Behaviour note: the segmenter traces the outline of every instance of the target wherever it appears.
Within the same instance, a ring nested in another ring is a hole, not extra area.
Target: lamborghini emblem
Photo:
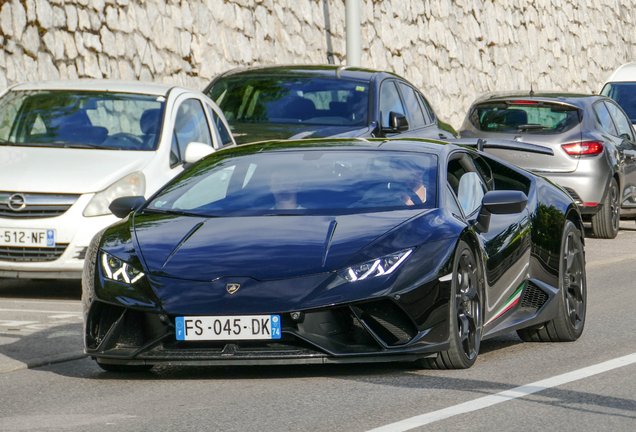
[[[241,285],[237,283],[230,283],[226,285],[226,289],[229,294],[233,294],[238,291]]]

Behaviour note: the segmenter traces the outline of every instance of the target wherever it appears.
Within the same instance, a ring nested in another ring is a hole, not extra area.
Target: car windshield
[[[245,77],[235,76],[219,79],[207,93],[223,111],[229,123],[240,122],[343,126],[366,126],[369,103],[369,82],[332,78],[300,77],[274,77],[270,76],[256,77]]]
[[[85,91],[63,91],[32,90],[28,91],[10,91],[0,99],[0,145],[14,145],[105,149],[147,151],[156,149],[161,129],[165,98],[160,96],[120,93]]]
[[[314,149],[242,154],[238,151],[217,153],[184,173],[169,185],[146,207],[146,211],[187,213],[214,216],[243,216],[273,214],[344,214],[402,209],[431,208],[436,206],[437,156],[430,154],[421,153],[355,150],[319,150]]]
[[[567,105],[545,102],[526,100],[512,100],[503,102],[490,102],[479,104],[474,108],[470,116],[471,123],[478,129],[485,132],[518,133],[540,134],[547,135],[561,133],[571,129],[580,123],[579,108]]]
[[[636,82],[622,82],[620,83],[608,83],[603,89],[601,93],[603,95],[609,97],[617,102],[623,109],[632,123],[636,123]]]

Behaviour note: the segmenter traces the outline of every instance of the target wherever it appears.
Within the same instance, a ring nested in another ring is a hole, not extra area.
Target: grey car
[[[618,104],[609,98],[601,96],[566,93],[547,93],[537,94],[529,93],[488,94],[474,101],[459,131],[463,138],[501,139],[544,146],[553,149],[553,155],[535,153],[512,148],[485,148],[488,153],[548,178],[564,188],[578,205],[583,217],[591,221],[594,235],[601,238],[615,238],[618,232],[620,217],[636,217],[636,141],[630,120]]]

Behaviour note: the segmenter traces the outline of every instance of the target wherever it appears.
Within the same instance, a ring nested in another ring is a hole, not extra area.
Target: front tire
[[[581,233],[571,221],[566,221],[562,242],[560,258],[559,287],[560,304],[558,310],[557,316],[551,321],[538,328],[522,329],[517,331],[520,338],[527,342],[557,342],[576,341],[581,335],[585,324],[587,287],[586,280],[584,250],[581,238]]]
[[[612,239],[616,237],[619,231],[620,215],[620,196],[618,184],[615,178],[612,178],[608,186],[608,190],[602,207],[599,212],[592,216],[591,220],[593,233],[597,238]]]
[[[455,254],[453,266],[453,274],[450,303],[450,346],[448,350],[439,353],[436,359],[421,359],[421,367],[435,369],[465,369],[470,367],[475,363],[479,350],[483,328],[482,307],[482,294],[480,285],[479,269],[475,255],[469,245],[465,241],[460,241]]]

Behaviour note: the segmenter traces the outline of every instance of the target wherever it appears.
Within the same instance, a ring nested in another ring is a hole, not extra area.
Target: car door
[[[498,310],[524,282],[528,269],[530,254],[530,226],[528,210],[526,208],[523,212],[516,214],[491,215],[488,230],[483,231],[476,228],[475,231],[481,239],[485,253],[484,261],[485,267],[485,311],[484,322],[496,314]],[[507,189],[526,189],[524,183],[519,181],[506,183],[501,181],[497,185],[497,177],[509,175],[509,169],[487,157],[465,152],[454,152],[448,161],[448,184],[449,192],[456,200],[465,220],[473,226],[479,214],[483,197],[487,191],[500,188]]]
[[[606,101],[605,104],[613,120],[616,130],[616,135],[618,143],[617,147],[622,154],[624,182],[622,186],[622,193],[621,204],[625,205],[628,200],[630,207],[634,207],[636,194],[636,144],[633,130],[629,119],[618,105],[613,102]]]
[[[421,93],[416,91],[419,101],[428,124],[427,128],[424,131],[426,136],[423,138],[444,140],[458,138],[459,136],[455,130],[449,125],[440,121],[437,117],[429,102]]]

